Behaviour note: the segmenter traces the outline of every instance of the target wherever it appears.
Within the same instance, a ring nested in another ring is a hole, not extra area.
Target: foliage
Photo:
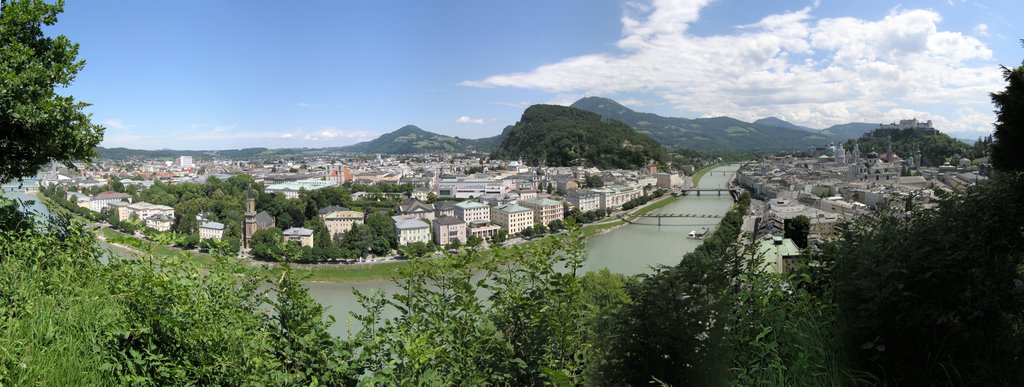
[[[576,273],[582,261],[582,239],[549,238],[528,248],[497,249],[483,259],[484,280],[474,279],[479,269],[474,263],[479,257],[472,251],[427,261],[416,259],[407,266],[398,285],[402,290],[390,298],[379,295],[360,295],[360,301],[368,312],[357,317],[366,329],[354,339],[354,352],[359,354],[354,363],[369,376],[363,382],[386,385],[431,384],[495,384],[534,385],[553,382],[553,378],[580,380],[584,313],[580,300],[582,289]],[[393,307],[399,312],[395,318],[385,318],[381,311],[386,307]],[[476,296],[481,291],[491,295],[486,301]]]
[[[995,140],[992,144],[991,155],[993,167],[1002,171],[1017,171],[1024,170],[1024,156],[1019,152],[1024,146],[1024,61],[1021,66],[1012,69],[1003,67],[1003,76],[1007,84],[1006,88],[999,92],[991,94],[991,100],[996,107]]]
[[[845,237],[829,250],[829,258],[835,261],[835,290],[840,332],[855,366],[890,384],[914,385],[969,384],[1020,385],[1024,380],[1022,321],[1024,306],[1024,279],[1021,274],[1024,246],[1024,230],[1020,221],[1024,211],[1024,175],[1012,174],[949,197],[935,211],[919,211],[908,217],[901,212],[881,214],[850,227]]]
[[[79,46],[64,36],[50,37],[44,35],[44,26],[53,26],[57,21],[57,15],[63,11],[63,1],[49,4],[39,0],[18,0],[9,2],[0,2],[0,107],[0,127],[4,128],[0,140],[0,184],[16,178],[35,175],[43,165],[55,160],[71,166],[73,161],[95,158],[94,148],[102,139],[104,127],[90,123],[91,116],[82,110],[89,104],[76,101],[73,97],[59,95],[54,89],[69,86],[86,62],[77,59]]]
[[[599,188],[604,186],[604,183],[601,177],[597,175],[588,175],[584,181],[584,188]]]
[[[793,218],[784,220],[784,237],[792,239],[797,246],[801,248],[806,248],[808,243],[808,238],[810,230],[810,218],[804,215],[800,215]]]
[[[519,122],[509,130],[492,157],[502,159],[523,159],[527,164],[555,166],[585,165],[598,167],[603,169],[620,168],[632,169],[646,165],[650,160],[661,161],[667,160],[666,152],[660,144],[646,135],[637,132],[621,122],[604,120],[597,114],[575,108],[551,105],[535,105],[527,108]]]
[[[317,385],[317,377],[329,384],[353,384],[344,363],[349,357],[335,339],[326,334],[322,308],[310,299],[293,274],[286,272],[269,287],[276,292],[273,300],[262,291],[264,280],[226,259],[202,268],[178,257],[160,255],[122,258],[99,248],[93,235],[79,225],[59,217],[34,227],[0,233],[0,381],[3,385]]]

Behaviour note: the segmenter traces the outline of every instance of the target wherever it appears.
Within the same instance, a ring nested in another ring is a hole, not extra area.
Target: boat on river
[[[688,233],[687,238],[692,239],[703,239],[707,234],[709,229],[705,228],[704,229],[697,231],[699,230],[692,230]]]

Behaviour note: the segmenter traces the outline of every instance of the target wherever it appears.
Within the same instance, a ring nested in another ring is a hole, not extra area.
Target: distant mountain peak
[[[598,113],[603,115],[614,114],[627,114],[636,113],[635,111],[611,99],[593,96],[591,97],[585,97],[575,102],[569,106]]]
[[[759,119],[752,123],[757,124],[767,125],[810,132],[819,132],[820,130],[794,124],[779,118],[773,116]]]

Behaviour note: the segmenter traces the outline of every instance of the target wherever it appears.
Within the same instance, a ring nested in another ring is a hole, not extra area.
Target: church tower
[[[248,251],[251,247],[251,239],[256,230],[256,224],[255,219],[256,215],[255,208],[255,200],[252,189],[250,185],[247,190],[247,196],[245,204],[245,209],[244,218],[245,216],[244,226],[242,232],[242,245],[241,247],[243,251]]]
[[[860,156],[859,143],[855,143],[855,144],[852,155],[853,160],[851,161],[854,163],[859,163],[860,161]]]
[[[846,152],[843,147],[843,144],[840,142],[837,147],[837,148],[835,152],[835,162],[839,164],[846,164]]]

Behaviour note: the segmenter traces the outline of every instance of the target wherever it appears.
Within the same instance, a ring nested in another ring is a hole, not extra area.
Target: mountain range
[[[819,130],[798,126],[774,117],[761,119],[751,123],[728,117],[717,117],[692,119],[677,117],[665,117],[650,113],[637,112],[612,100],[598,97],[587,97],[575,102],[571,106],[597,113],[606,118],[620,121],[631,126],[641,133],[648,134],[666,146],[705,150],[729,151],[792,150],[820,147],[829,142],[838,142],[857,137],[877,127],[877,124],[851,123]]]
[[[651,113],[637,112],[610,99],[598,97],[587,97],[574,102],[571,107],[595,113],[604,118],[621,122],[650,137],[665,146],[708,151],[767,151],[807,149],[859,137],[878,126],[877,124],[855,123],[836,125],[823,129],[815,129],[797,125],[775,117],[769,117],[750,122],[728,117],[696,118],[666,117]],[[273,157],[338,153],[370,153],[403,154],[416,153],[491,152],[498,148],[514,125],[506,126],[502,133],[495,136],[476,139],[467,139],[430,132],[413,125],[407,125],[373,140],[342,147],[270,149],[266,148],[250,148],[231,150],[202,151],[140,150],[124,148],[96,148],[100,157],[110,159],[125,159],[133,157],[156,158],[172,158],[183,155],[202,158],[215,157],[233,158],[254,157]]]

